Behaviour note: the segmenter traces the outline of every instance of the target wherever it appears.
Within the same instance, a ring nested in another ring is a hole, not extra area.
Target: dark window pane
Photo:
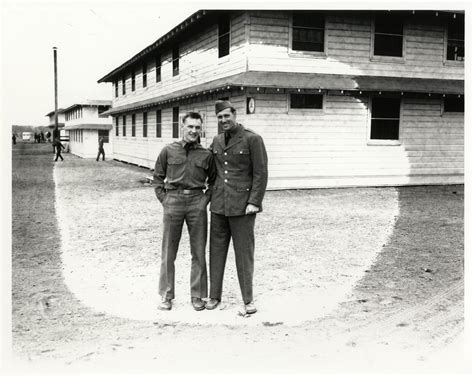
[[[161,57],[159,54],[156,58],[156,63],[155,61],[156,69],[156,82],[160,82],[161,80]]]
[[[130,136],[135,137],[136,133],[136,115],[134,114],[132,114],[132,135]]]
[[[321,13],[304,11],[302,12],[297,12],[297,11],[293,13],[293,26],[299,26],[313,28],[324,28],[324,17]]]
[[[320,14],[312,12],[295,12],[293,15],[292,44],[292,50],[311,51],[315,51],[324,52],[324,30],[325,32],[324,16]]]
[[[465,57],[464,45],[465,43],[464,20],[463,16],[452,20],[448,25],[448,29],[447,52],[446,59],[456,61],[464,61]]]
[[[218,58],[229,55],[230,47],[230,40],[229,35],[225,35],[227,36],[219,37],[218,54]]]
[[[230,19],[228,14],[224,14],[219,17],[218,28],[218,58],[229,55],[230,39]]]
[[[126,93],[126,81],[124,77],[122,80],[122,94],[125,95]]]
[[[371,130],[370,137],[371,139],[392,140],[399,140],[399,128],[400,106],[400,98],[373,98],[372,101]]]
[[[173,76],[175,76],[179,74],[179,49],[178,47],[174,47],[172,53],[172,62]]]
[[[392,120],[372,119],[371,128],[371,139],[384,140],[398,140],[399,136],[399,120]]]
[[[147,128],[148,120],[148,116],[147,112],[144,112],[143,115],[143,137],[147,137]]]
[[[398,36],[384,35],[376,35],[374,42],[374,55],[383,56],[392,56],[403,57],[403,37]]]
[[[146,64],[145,64],[142,69],[143,85],[143,87],[146,87],[147,85],[147,68]]]
[[[156,137],[159,138],[161,137],[162,133],[162,115],[161,110],[157,110],[156,113]]]
[[[131,77],[131,90],[134,91],[135,91],[135,72],[132,72]]]
[[[459,112],[463,113],[464,111],[464,97],[460,97],[462,98],[445,98],[444,101],[444,112]]]
[[[173,118],[172,137],[174,138],[178,138],[179,136],[179,107],[173,107]]]
[[[389,16],[377,16],[375,20],[375,33],[394,34],[403,35],[403,19],[397,16],[393,16],[387,15]]]
[[[104,143],[109,143],[109,130],[98,130],[98,138],[103,137],[104,141]]]
[[[400,112],[400,98],[372,98],[372,118],[399,118]]]
[[[123,116],[123,136],[126,136],[126,116]]]
[[[303,109],[323,109],[323,96],[315,94],[291,94],[290,99],[290,108]]]
[[[118,136],[119,136],[119,119],[117,116],[115,119],[115,126],[116,130],[115,135]]]

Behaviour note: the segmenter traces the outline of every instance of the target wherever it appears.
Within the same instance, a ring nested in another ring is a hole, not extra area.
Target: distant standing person
[[[159,293],[162,299],[159,309],[169,311],[172,307],[172,301],[175,297],[175,261],[182,232],[182,228],[185,220],[188,228],[191,253],[191,271],[190,275],[191,293],[191,304],[196,311],[204,310],[205,306],[203,298],[207,298],[207,272],[205,252],[207,237],[207,208],[212,192],[212,184],[215,177],[215,166],[212,159],[212,153],[200,145],[198,141],[202,131],[202,116],[195,112],[189,112],[183,118],[181,127],[183,136],[181,140],[174,142],[163,147],[156,162],[154,173],[155,194],[163,206],[163,233],[161,266],[159,282]],[[208,189],[203,193],[207,179]]]
[[[14,133],[12,136],[12,140],[14,145],[16,144],[16,136]]]
[[[265,192],[268,178],[267,163],[267,154],[262,137],[238,123],[236,119],[236,110],[229,101],[216,101],[215,108],[218,124],[224,131],[213,138],[210,149],[213,153],[217,173],[211,200],[210,259],[210,299],[206,304],[206,309],[215,309],[221,302],[223,280],[229,245],[231,238],[234,246],[237,274],[246,314],[254,314],[257,310],[253,301],[254,246],[254,227],[257,213],[262,211],[262,202]]]
[[[43,132],[42,130],[40,134],[41,140],[41,142],[45,142],[45,137]]]
[[[54,161],[56,162],[59,159],[57,158],[61,158],[61,162],[62,161],[64,160],[61,154],[61,149],[65,149],[65,148],[61,142],[60,142],[59,138],[56,138],[53,143],[53,148],[57,149],[56,150],[56,157]]]
[[[97,156],[96,161],[100,161],[99,160],[100,155],[102,155],[102,159],[104,162],[105,158],[105,153],[103,143],[104,145],[104,138],[102,137],[100,137],[98,143],[98,152]]]

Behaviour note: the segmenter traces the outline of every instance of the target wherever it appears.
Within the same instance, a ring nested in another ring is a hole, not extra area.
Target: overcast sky
[[[4,2],[2,12],[2,112],[4,124],[33,125],[45,125],[48,119],[44,115],[54,109],[54,83],[53,46],[58,47],[58,77],[59,107],[64,107],[84,99],[112,99],[112,88],[110,83],[96,83],[99,79],[160,37],[199,8],[189,3],[166,2],[164,5],[157,1],[112,2],[103,0],[90,2],[51,2],[42,1],[28,2],[15,0],[14,2]]]
[[[2,116],[4,125],[44,125],[48,122],[45,114],[54,110],[53,46],[58,46],[59,107],[64,107],[84,99],[112,99],[112,87],[110,83],[97,84],[97,80],[155,41],[198,9],[215,8],[293,8],[336,7],[349,9],[362,7],[371,8],[408,8],[417,6],[440,9],[460,4],[455,2],[432,3],[428,0],[420,2],[401,0],[394,2],[380,1],[350,2],[334,0],[329,2],[301,1],[254,1],[246,0],[237,2],[209,1],[185,2],[181,0],[167,1],[149,0],[127,1],[101,0],[87,1],[3,0],[2,5]]]

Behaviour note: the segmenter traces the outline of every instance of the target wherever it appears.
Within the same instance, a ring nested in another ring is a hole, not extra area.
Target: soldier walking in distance
[[[198,311],[205,309],[205,302],[202,298],[207,298],[208,291],[207,280],[207,272],[205,252],[207,237],[207,208],[212,192],[210,188],[204,193],[207,182],[211,187],[215,178],[215,168],[212,153],[200,145],[199,141],[202,130],[202,118],[200,114],[195,112],[189,112],[182,119],[182,140],[166,145],[161,151],[156,162],[154,173],[155,194],[163,206],[163,230],[162,255],[159,284],[159,293],[162,298],[159,310],[170,310],[172,306],[172,301],[175,297],[175,261],[182,232],[183,224],[186,220],[190,240],[191,260],[190,285],[191,289],[191,303],[194,309]]]
[[[221,301],[223,280],[226,260],[231,237],[234,247],[238,278],[246,314],[254,314],[257,310],[253,301],[254,246],[254,230],[256,214],[262,211],[262,202],[268,181],[267,155],[263,140],[259,135],[243,126],[236,121],[236,111],[230,101],[216,101],[215,108],[218,124],[225,131],[214,137],[210,149],[213,153],[216,166],[217,174],[212,193],[211,208],[210,253],[210,298],[206,305],[206,309],[215,309]]]
[[[62,161],[64,160],[61,154],[61,149],[65,149],[64,145],[60,142],[59,138],[56,138],[53,143],[53,148],[55,148],[56,153],[56,157],[54,161],[56,162],[59,159],[57,158],[61,158],[61,162]]]
[[[104,145],[104,138],[102,137],[100,137],[98,143],[98,152],[97,156],[96,161],[100,161],[99,160],[100,155],[102,155],[102,159],[104,162],[105,158],[105,153],[103,143]]]

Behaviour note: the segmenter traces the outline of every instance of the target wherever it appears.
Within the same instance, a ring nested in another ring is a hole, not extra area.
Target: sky
[[[167,2],[163,4],[156,1],[113,2],[102,0],[87,2],[19,1],[3,1],[2,12],[2,109],[3,124],[16,125],[46,125],[48,121],[46,114],[54,109],[54,70],[53,47],[58,47],[58,108],[65,107],[85,99],[112,99],[112,87],[110,83],[96,83],[99,79],[159,38],[194,12],[201,8],[190,3]]]

